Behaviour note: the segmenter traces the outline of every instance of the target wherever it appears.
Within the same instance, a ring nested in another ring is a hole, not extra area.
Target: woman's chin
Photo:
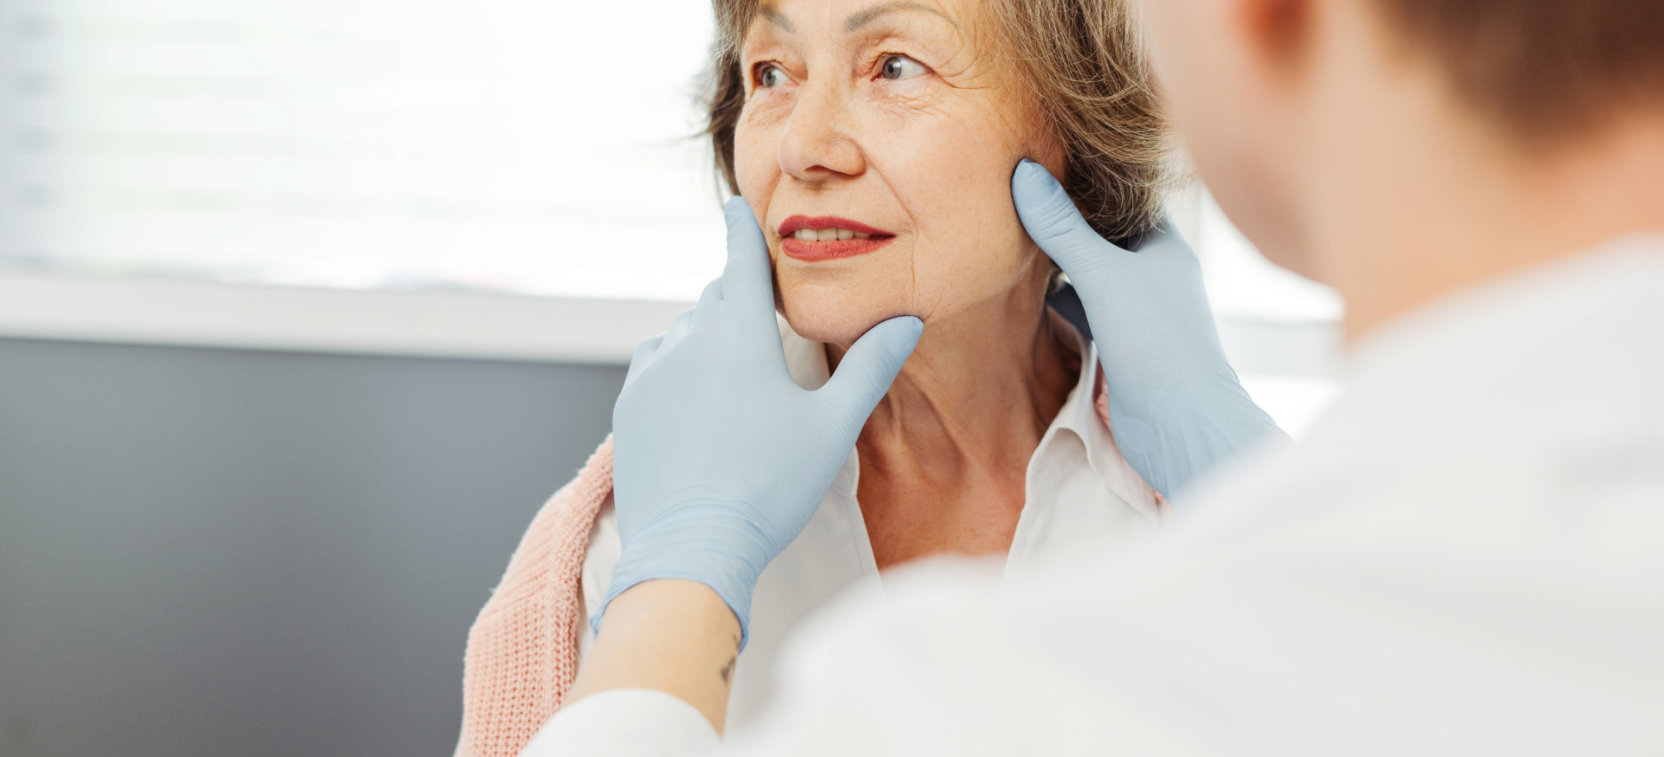
[[[875,325],[901,313],[897,308],[881,306],[877,303],[855,301],[855,298],[830,298],[820,297],[808,298],[786,297],[782,301],[784,315],[792,330],[806,339],[847,348]]]

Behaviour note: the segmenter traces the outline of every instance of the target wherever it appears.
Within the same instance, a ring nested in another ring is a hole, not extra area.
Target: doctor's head
[[[895,315],[916,314],[928,323],[1042,296],[1053,267],[1026,235],[1011,204],[1010,175],[1022,157],[1036,159],[1061,178],[1093,226],[1110,238],[1130,238],[1150,229],[1159,216],[1159,192],[1168,179],[1167,142],[1131,19],[1122,0],[715,0],[720,39],[709,127],[718,162],[731,188],[748,200],[768,241],[783,311],[794,329],[805,336],[846,346],[873,324]]]
[[[1657,0],[1138,0],[1166,110],[1203,179],[1238,226],[1273,260],[1306,275],[1349,289],[1370,291],[1373,279],[1428,275],[1404,263],[1398,232],[1410,226],[1423,245],[1453,245],[1432,267],[1453,268],[1466,264],[1464,241],[1438,218],[1456,203],[1489,202],[1504,226],[1545,221],[1579,210],[1576,191],[1531,209],[1512,193],[1571,179],[1553,174],[1581,157],[1569,157],[1625,138],[1617,132],[1636,115],[1653,124],[1664,123],[1664,4]],[[1367,270],[1358,263],[1363,255],[1373,255],[1378,263]]]

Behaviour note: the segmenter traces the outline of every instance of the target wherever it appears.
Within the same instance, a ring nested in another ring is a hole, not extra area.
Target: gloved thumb
[[[1024,158],[1017,167],[1012,177],[1012,193],[1018,216],[1028,234],[1045,253],[1073,280],[1081,284],[1107,264],[1110,254],[1121,251],[1101,238],[1081,214],[1064,188],[1044,166]]]
[[[902,367],[915,348],[923,329],[922,320],[913,316],[901,316],[879,323],[863,335],[845,354],[828,382],[817,394],[825,401],[836,405],[832,411],[843,423],[843,428],[852,443],[874,408],[891,386]]]

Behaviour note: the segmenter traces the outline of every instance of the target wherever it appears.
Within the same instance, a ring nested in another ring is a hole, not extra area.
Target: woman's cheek
[[[1033,255],[1010,196],[1010,172],[1021,157],[1015,136],[997,114],[963,113],[957,117],[911,122],[907,128],[892,132],[893,142],[884,150],[890,159],[881,170],[888,176],[904,178],[896,194],[919,224],[913,269],[921,290],[917,294],[938,312],[950,312],[1009,290],[1023,277]]]
[[[753,183],[757,169],[755,157],[757,152],[755,130],[743,116],[741,120],[736,126],[734,140],[734,169],[741,194],[750,198],[752,189],[748,185]]]

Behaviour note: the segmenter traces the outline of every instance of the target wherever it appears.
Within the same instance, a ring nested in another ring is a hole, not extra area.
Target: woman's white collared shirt
[[[1162,522],[1163,506],[1118,452],[1108,430],[1098,418],[1095,401],[1100,375],[1095,347],[1054,313],[1053,322],[1062,333],[1072,336],[1082,358],[1077,382],[1028,462],[1025,483],[1026,498],[1002,572],[1006,578],[1021,576],[1046,563],[1083,550],[1110,555],[1149,535]],[[858,455],[851,453],[804,532],[763,572],[753,598],[749,643],[735,671],[727,721],[731,728],[746,725],[767,703],[782,642],[796,626],[840,592],[859,585],[876,585],[880,575],[856,496],[859,471]],[[610,497],[592,530],[582,573],[582,592],[586,615],[604,599],[621,547]],[[795,380],[806,389],[818,389],[830,376],[824,345],[797,336],[781,321],[788,367]],[[580,630],[579,653],[585,657],[594,638],[586,622]]]

